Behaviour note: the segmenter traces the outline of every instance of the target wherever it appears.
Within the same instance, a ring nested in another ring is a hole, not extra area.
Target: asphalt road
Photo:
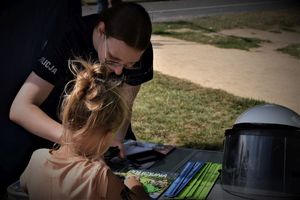
[[[299,1],[293,0],[231,0],[179,0],[175,1],[165,1],[157,2],[141,3],[147,10],[150,14],[153,21],[169,21],[197,17],[212,15],[234,12],[247,12],[265,10],[273,10],[285,8],[296,7],[296,6],[300,8],[300,4]]]
[[[206,16],[226,13],[239,12],[246,12],[266,10],[273,10],[285,8],[298,7],[300,13],[300,2],[296,0],[176,0],[172,1],[161,1],[145,2],[139,3],[144,6],[149,13],[153,22],[164,21],[171,21],[191,18],[196,17]],[[91,14],[96,13],[97,7],[96,5],[88,5],[83,7],[83,15]]]

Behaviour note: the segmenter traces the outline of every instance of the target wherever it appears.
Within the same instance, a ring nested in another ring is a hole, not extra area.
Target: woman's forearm
[[[32,72],[22,86],[15,98],[11,106],[9,116],[11,120],[20,125],[30,132],[36,135],[54,142],[58,142],[60,137],[62,134],[62,125],[48,116],[45,112],[41,110],[39,106],[42,104],[52,91],[54,87],[53,85],[41,78],[33,72]]]
[[[60,137],[62,133],[62,125],[52,119],[41,110],[38,106],[34,105],[30,105],[24,106],[21,104],[17,105],[13,105],[10,115],[11,120],[18,124],[24,128],[28,131],[36,135],[51,141],[54,142],[58,142]]]

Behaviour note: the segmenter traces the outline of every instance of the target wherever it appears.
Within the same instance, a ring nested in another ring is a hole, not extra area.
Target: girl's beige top
[[[112,172],[106,164],[102,160],[92,161],[85,158],[76,156],[67,158],[57,157],[49,153],[49,149],[39,149],[34,152],[27,167],[21,176],[20,179],[21,186],[27,191],[31,200],[60,200],[73,199],[80,200],[93,199],[97,200],[106,199],[122,199],[121,194],[126,196],[127,191],[122,181],[115,175]]]

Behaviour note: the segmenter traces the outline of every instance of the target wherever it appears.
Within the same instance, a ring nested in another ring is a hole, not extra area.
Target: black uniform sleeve
[[[148,81],[152,79],[153,77],[153,50],[151,42],[149,46],[147,49],[146,49],[142,56],[140,61],[135,64],[140,66],[142,66],[141,67],[137,69],[133,69],[129,70],[124,68],[125,82],[126,83],[133,86],[139,85]]]
[[[56,35],[48,39],[42,52],[41,55],[33,67],[33,72],[35,72],[38,76],[52,84],[56,86],[62,83],[66,77],[66,73],[68,69],[68,61],[71,56],[70,49],[70,42],[71,44],[70,38],[67,37],[67,31],[66,31],[60,35]]]
[[[56,85],[57,82],[63,78],[63,73],[67,65],[67,61],[70,55],[70,51],[71,50],[67,49],[70,41],[70,31],[72,26],[76,24],[75,22],[78,22],[81,17],[81,0],[72,0],[52,1],[49,0],[42,3],[47,3],[45,9],[41,4],[45,13],[47,13],[45,18],[47,25],[47,29],[45,29],[47,36],[47,40],[44,45],[39,57],[33,66],[33,70],[37,75],[46,80],[52,84]],[[48,27],[52,27],[51,29]]]

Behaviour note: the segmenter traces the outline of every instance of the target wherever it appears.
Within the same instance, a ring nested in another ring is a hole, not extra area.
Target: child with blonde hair
[[[56,149],[39,149],[34,152],[27,167],[21,176],[20,180],[21,186],[28,194],[30,199],[44,200],[51,199],[55,200],[64,199],[93,199],[97,200],[104,199],[110,199],[114,200],[123,199],[149,199],[137,177],[128,177],[123,181],[115,175],[105,163],[103,156],[111,144],[114,134],[123,123],[127,115],[126,103],[122,99],[118,87],[121,82],[116,79],[109,78],[109,73],[106,67],[99,64],[92,64],[81,59],[71,62],[70,69],[76,78],[66,86],[60,114],[64,131],[60,141],[60,147]]]

